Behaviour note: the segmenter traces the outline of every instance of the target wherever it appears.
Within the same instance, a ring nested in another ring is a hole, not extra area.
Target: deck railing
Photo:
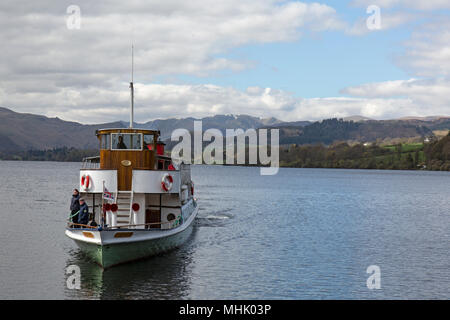
[[[89,157],[83,158],[82,163],[82,169],[100,169],[100,156],[95,156],[93,157]]]
[[[134,224],[115,226],[114,227],[108,226],[102,228],[105,230],[125,229],[138,227],[140,226],[149,227],[144,229],[163,230],[168,230],[173,229],[183,224],[182,220],[179,218],[176,219],[171,221],[163,222],[156,222],[141,224]],[[82,224],[75,223],[68,221],[67,224],[68,228],[82,228],[97,229],[102,226],[99,226],[101,225],[93,226]],[[158,226],[159,224],[159,226],[168,225],[168,228],[163,229],[159,228],[152,228],[150,227],[153,226]]]
[[[74,223],[69,220],[67,222],[67,228],[81,228],[98,229],[100,227],[106,230],[110,230],[141,227],[143,226],[146,229],[161,230],[168,230],[176,228],[182,225],[185,220],[189,219],[190,215],[183,218],[181,214],[175,219],[170,221],[160,222],[155,222],[140,224],[132,224],[116,226],[113,227],[109,226],[102,226],[100,225],[94,226],[82,224]],[[194,197],[193,202],[194,207],[198,206]],[[158,228],[150,228],[153,226],[161,226]],[[169,226],[163,229],[160,227],[162,226]]]

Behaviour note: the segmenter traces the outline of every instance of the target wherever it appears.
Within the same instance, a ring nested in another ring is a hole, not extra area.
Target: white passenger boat
[[[164,152],[164,143],[159,141],[160,132],[156,130],[133,129],[133,81],[130,85],[132,98],[130,122],[130,128],[106,129],[97,130],[96,134],[100,145],[100,155],[96,157],[86,158],[80,171],[80,194],[89,207],[89,224],[77,224],[69,221],[65,232],[87,255],[104,268],[158,254],[182,245],[190,235],[198,210],[198,206],[194,194],[194,186],[191,178],[190,165],[182,164],[176,166]]]

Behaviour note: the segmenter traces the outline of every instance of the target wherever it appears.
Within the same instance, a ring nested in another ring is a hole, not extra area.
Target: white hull
[[[191,233],[194,222],[198,212],[198,206],[194,201],[192,206],[187,205],[186,209],[191,208],[192,212],[184,212],[183,216],[189,216],[181,225],[174,228],[166,230],[156,229],[126,229],[124,228],[107,230],[87,229],[78,229],[68,228],[65,233],[69,238],[73,239],[85,254],[104,268],[123,263],[143,258],[165,252],[180,246],[185,242]]]

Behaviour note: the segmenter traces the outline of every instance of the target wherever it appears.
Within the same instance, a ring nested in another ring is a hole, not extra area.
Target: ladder
[[[133,198],[133,191],[117,191],[116,203],[118,207],[117,216],[117,226],[124,226],[128,225],[133,224],[132,208]]]

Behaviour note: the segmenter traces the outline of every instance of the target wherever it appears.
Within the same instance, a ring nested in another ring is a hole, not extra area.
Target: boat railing
[[[67,225],[68,225],[69,228],[83,228],[96,229],[99,227],[97,226],[93,226],[82,224],[75,223],[68,221]]]
[[[141,224],[133,224],[116,226],[112,227],[108,227],[107,229],[126,229],[140,227],[151,227],[148,229],[161,230],[168,230],[173,229],[182,224],[176,221],[178,220],[172,220],[174,221],[161,222],[157,222]],[[150,228],[153,226],[168,226],[164,229],[156,228]]]
[[[128,229],[133,228],[140,227],[144,226],[145,228],[150,227],[149,229],[160,230],[168,230],[173,229],[181,225],[182,223],[181,219],[175,219],[175,220],[163,222],[156,222],[141,224],[134,224],[115,226],[113,227],[107,226],[102,229],[108,230],[121,229]],[[68,221],[68,224],[67,222],[69,228],[82,228],[97,229],[102,226],[93,226],[82,224],[75,223]],[[159,228],[150,228],[153,226],[164,226],[162,225],[167,226],[167,227],[163,229]]]
[[[106,230],[125,229],[140,227],[144,227],[144,229],[162,230],[168,230],[176,228],[180,226],[185,222],[183,221],[190,217],[183,217],[182,215],[178,215],[176,219],[168,221],[162,222],[155,222],[140,224],[132,224],[116,226],[104,226],[98,225],[94,226],[82,224],[74,223],[67,219],[67,226],[72,229],[75,225],[75,228],[82,228],[97,229],[100,227]],[[196,199],[192,197],[192,203],[195,208],[197,205]],[[158,228],[152,228],[152,226],[161,226]],[[165,227],[164,229],[160,228],[164,225]],[[116,199],[117,201],[117,196]]]
[[[89,157],[83,158],[82,163],[82,169],[100,169],[100,156],[95,156],[93,157]]]

